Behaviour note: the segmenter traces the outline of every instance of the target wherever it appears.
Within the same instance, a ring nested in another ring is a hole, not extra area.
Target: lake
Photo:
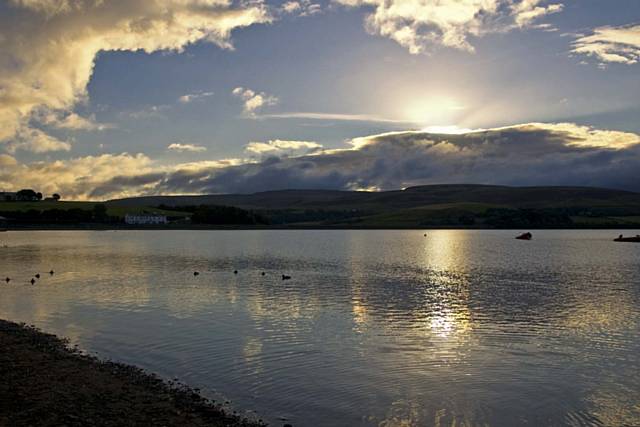
[[[30,323],[52,333],[68,337],[75,344],[102,357],[133,364],[201,389],[205,395],[229,400],[234,409],[251,410],[274,425],[315,426],[390,426],[640,425],[640,244],[613,243],[618,231],[535,231],[532,242],[514,240],[519,231],[119,231],[52,231],[0,233],[0,277],[12,277],[10,285],[0,284],[0,318]],[[34,287],[28,282],[36,272],[43,275]],[[282,273],[293,277],[283,282]]]

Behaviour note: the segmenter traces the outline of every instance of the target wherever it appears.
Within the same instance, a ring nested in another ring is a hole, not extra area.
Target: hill
[[[119,211],[149,207],[178,211],[183,208],[204,205],[231,206],[257,212],[270,220],[270,225],[321,226],[381,228],[441,227],[452,226],[505,228],[510,227],[640,227],[640,193],[589,187],[520,187],[477,185],[431,185],[412,187],[403,190],[376,192],[313,190],[286,190],[245,194],[136,197],[107,201],[107,207]]]

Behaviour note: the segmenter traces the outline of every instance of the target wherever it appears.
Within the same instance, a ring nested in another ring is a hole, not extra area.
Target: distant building
[[[139,215],[125,214],[125,223],[131,225],[157,225],[168,224],[167,217],[163,215],[145,214]]]
[[[16,201],[17,199],[17,193],[15,192],[0,192],[0,201]]]

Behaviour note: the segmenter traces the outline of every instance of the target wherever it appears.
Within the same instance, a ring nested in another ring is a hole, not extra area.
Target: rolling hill
[[[187,206],[208,205],[232,206],[258,212],[270,219],[272,225],[293,225],[362,227],[373,228],[461,226],[476,227],[597,227],[614,226],[627,227],[640,226],[640,193],[589,187],[518,187],[483,185],[430,185],[413,187],[402,190],[377,192],[335,191],[327,190],[291,190],[273,191],[248,194],[169,196],[150,196],[111,200],[106,203],[112,209],[122,210],[149,207],[178,210]]]

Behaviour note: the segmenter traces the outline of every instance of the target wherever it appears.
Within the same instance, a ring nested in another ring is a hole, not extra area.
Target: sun
[[[461,111],[466,108],[454,98],[446,97],[432,97],[430,98],[417,99],[407,103],[404,109],[403,114],[407,121],[423,126],[431,126],[448,127],[455,126],[456,122],[459,117]]]

